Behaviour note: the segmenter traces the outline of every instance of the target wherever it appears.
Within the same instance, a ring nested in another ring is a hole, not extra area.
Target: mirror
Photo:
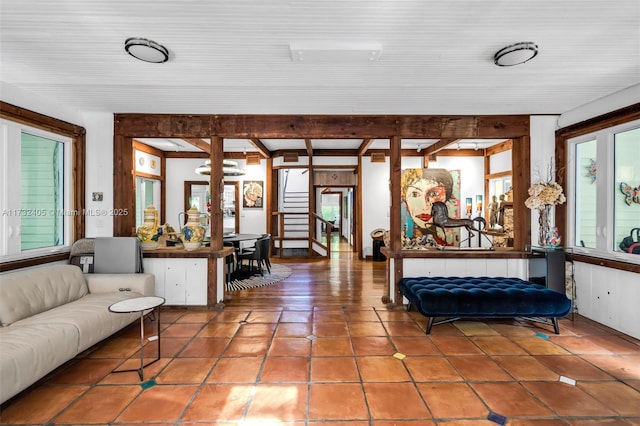
[[[223,216],[223,233],[239,233],[239,214],[235,214],[239,211],[238,201],[239,203],[239,182],[229,182],[225,181],[222,204]],[[209,212],[210,197],[208,181],[184,181],[184,201],[185,211],[192,207],[196,207],[201,212]]]

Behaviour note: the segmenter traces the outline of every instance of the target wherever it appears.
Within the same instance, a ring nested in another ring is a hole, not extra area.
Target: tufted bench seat
[[[517,278],[499,277],[417,277],[413,278],[405,277],[399,283],[400,292],[409,300],[408,309],[415,308],[428,319],[426,333],[429,334],[433,325],[454,321],[460,318],[508,318],[523,317],[534,320],[538,318],[547,318],[553,325],[555,333],[560,334],[557,319],[566,315],[571,311],[571,302],[566,295],[537,284]],[[434,323],[436,317],[454,317],[446,320]]]

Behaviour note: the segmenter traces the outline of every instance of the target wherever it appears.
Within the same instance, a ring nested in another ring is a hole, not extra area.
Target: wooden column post
[[[221,205],[222,205],[224,186],[223,159],[223,138],[216,136],[211,136],[211,148],[210,157],[211,165],[210,182],[211,204],[210,220],[211,234],[211,248],[215,251],[221,250],[223,246],[223,215]]]
[[[390,214],[390,231],[391,245],[390,249],[393,257],[393,270],[391,273],[395,290],[393,295],[390,295],[393,301],[392,307],[398,307],[402,305],[402,296],[398,289],[398,282],[403,278],[403,258],[393,255],[402,251],[401,232],[401,152],[401,136],[393,136],[390,140],[390,193],[391,197]]]
[[[362,178],[363,170],[363,155],[359,153],[357,159],[358,163],[357,168],[357,182],[355,190],[355,194],[356,198],[355,203],[356,207],[356,211],[352,213],[355,217],[354,223],[358,224],[355,238],[357,257],[363,261],[365,258],[364,252],[362,248],[363,246],[363,236],[364,232],[362,228],[363,219],[362,214],[362,200],[363,176]],[[384,299],[388,297],[388,288],[383,297],[383,304],[389,301]]]
[[[129,237],[135,234],[136,221],[135,216],[136,207],[135,176],[134,172],[135,162],[132,144],[133,138],[115,134],[114,139],[114,209],[119,210],[127,211],[129,215],[114,215],[113,220],[113,224],[114,228],[113,235],[119,237]]]
[[[223,159],[223,138],[216,136],[211,136],[211,142],[210,159],[211,163],[210,184],[211,206],[210,218],[211,240],[211,251],[220,251],[223,247],[223,220],[222,205],[224,186]],[[217,298],[218,286],[224,284],[218,282],[217,263],[217,258],[210,258],[208,268],[208,277],[207,306],[210,308],[215,307],[218,302]]]

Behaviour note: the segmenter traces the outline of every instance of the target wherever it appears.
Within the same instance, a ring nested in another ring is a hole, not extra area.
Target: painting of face
[[[403,239],[403,245],[414,246],[428,243],[429,239],[435,240],[439,245],[445,244],[446,240],[438,236],[432,220],[431,211],[433,203],[438,202],[446,203],[450,217],[457,217],[459,206],[459,197],[460,187],[458,170],[451,171],[444,169],[429,168],[429,169],[404,169],[401,178],[401,189],[402,193],[401,216]],[[457,241],[456,236],[457,230],[448,230],[446,232],[449,241]]]
[[[441,184],[431,179],[420,179],[408,186],[405,199],[408,211],[416,225],[422,228],[426,227],[427,223],[431,223],[431,208],[433,203],[438,201],[442,202],[446,202],[446,188]]]

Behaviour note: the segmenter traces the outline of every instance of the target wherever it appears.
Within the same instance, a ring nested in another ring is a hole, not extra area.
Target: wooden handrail
[[[313,245],[316,244],[326,251],[328,258],[330,254],[331,233],[334,227],[332,223],[327,221],[315,213],[303,212],[285,212],[278,211],[272,212],[272,216],[278,216],[278,221],[277,236],[274,232],[272,236],[272,240],[274,244],[278,240],[279,252],[280,257],[283,257],[284,241],[308,241],[307,247],[310,255],[313,250]],[[308,231],[308,237],[288,237],[284,235],[284,224],[285,216],[304,216],[310,218],[309,223],[313,220],[313,225]],[[323,244],[316,236],[316,225],[318,221],[322,224],[325,224],[325,227],[327,235],[327,244]]]

